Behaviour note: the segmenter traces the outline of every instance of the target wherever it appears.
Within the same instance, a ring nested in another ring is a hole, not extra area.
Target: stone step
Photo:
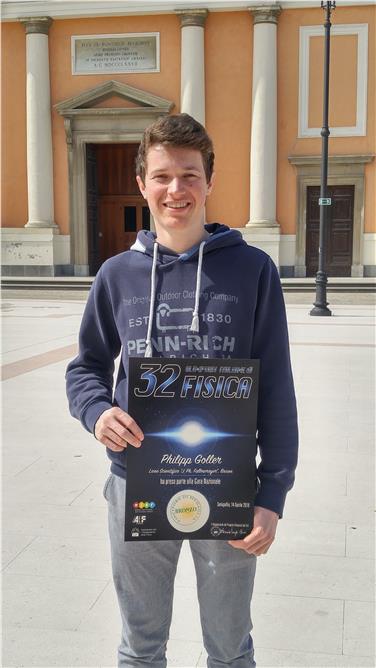
[[[93,283],[94,277],[1,277],[1,286],[3,290],[48,290],[88,291]],[[376,292],[376,277],[333,277],[328,280],[327,290],[331,292]],[[281,283],[284,292],[311,292],[315,290],[315,278],[282,278]]]

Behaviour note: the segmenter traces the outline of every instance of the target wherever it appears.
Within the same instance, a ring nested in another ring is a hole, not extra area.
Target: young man
[[[143,425],[137,424],[127,412],[127,365],[129,356],[260,358],[260,384],[258,418],[258,445],[261,461],[258,470],[254,529],[244,539],[235,541],[199,540],[189,541],[195,565],[203,636],[209,668],[255,666],[251,630],[250,607],[257,556],[265,554],[273,541],[287,491],[292,487],[297,455],[297,420],[284,305],[277,269],[265,253],[246,244],[239,232],[219,224],[204,225],[205,202],[212,189],[214,156],[212,143],[204,128],[186,113],[161,118],[145,131],[137,158],[137,182],[154,218],[156,233],[141,230],[132,249],[104,262],[91,289],[81,326],[79,355],[69,364],[67,371],[67,390],[72,415],[106,447],[111,462],[111,473],[103,492],[108,502],[113,574],[123,622],[122,640],[119,649],[119,667],[150,666],[161,668],[166,666],[165,653],[171,619],[174,577],[182,541],[123,542],[127,447],[142,447]],[[121,360],[113,398],[114,360],[121,351]]]

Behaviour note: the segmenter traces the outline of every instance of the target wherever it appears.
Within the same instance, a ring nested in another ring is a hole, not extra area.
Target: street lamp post
[[[322,142],[321,177],[320,197],[319,201],[320,213],[318,268],[316,276],[316,300],[314,303],[314,308],[310,311],[310,315],[315,316],[331,316],[331,312],[328,306],[326,290],[327,288],[327,274],[325,270],[325,233],[327,221],[327,207],[331,205],[331,200],[327,195],[328,155],[328,142],[330,133],[328,122],[329,92],[330,39],[331,18],[331,11],[335,9],[336,5],[335,1],[325,1],[321,0],[321,7],[326,10],[325,31],[324,81],[323,110],[323,124],[321,132]]]

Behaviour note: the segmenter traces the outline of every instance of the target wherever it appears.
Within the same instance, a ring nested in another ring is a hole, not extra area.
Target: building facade
[[[153,227],[151,215],[135,184],[134,158],[143,129],[160,115],[186,111],[204,123],[213,139],[216,151],[215,186],[207,205],[207,220],[221,222],[240,230],[247,242],[268,251],[284,277],[313,276],[317,272],[324,42],[324,14],[319,2],[256,2],[240,0],[163,1],[63,0],[59,2],[33,0],[2,2],[2,273],[15,276],[94,275],[105,259],[130,247],[139,229]],[[330,127],[328,184],[331,203],[327,228],[327,271],[330,276],[376,276],[375,54],[375,6],[374,2],[338,2],[332,17],[329,122]]]

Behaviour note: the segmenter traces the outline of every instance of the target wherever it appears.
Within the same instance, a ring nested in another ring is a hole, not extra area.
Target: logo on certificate
[[[174,529],[183,532],[193,532],[202,528],[208,520],[210,512],[209,503],[203,494],[195,490],[185,490],[179,492],[172,497],[168,503],[166,512],[168,521]]]

